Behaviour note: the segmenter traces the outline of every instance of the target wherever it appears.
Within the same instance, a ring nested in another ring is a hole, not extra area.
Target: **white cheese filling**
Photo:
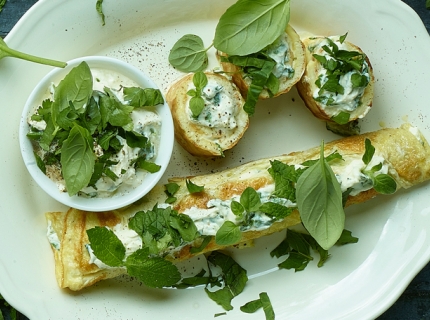
[[[196,118],[194,117],[190,108],[186,108],[189,120],[210,128],[222,128],[231,130],[237,128],[237,122],[235,117],[237,112],[235,104],[233,100],[224,89],[224,87],[220,85],[213,79],[209,78],[208,83],[202,90],[202,95],[205,105],[200,115]],[[189,89],[195,89],[191,84]],[[189,106],[189,99],[186,104]]]
[[[276,62],[276,66],[272,72],[278,78],[284,77],[291,78],[294,73],[294,70],[291,64],[289,54],[289,50],[290,50],[288,42],[288,37],[286,33],[283,33],[274,43],[268,46],[266,50],[266,54],[270,57]]]

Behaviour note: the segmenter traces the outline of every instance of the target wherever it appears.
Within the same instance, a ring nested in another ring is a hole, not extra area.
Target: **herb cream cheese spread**
[[[222,128],[231,130],[237,128],[237,123],[235,118],[236,110],[235,111],[236,105],[221,85],[211,78],[209,78],[206,86],[202,90],[202,96],[204,103],[204,107],[198,117],[193,116],[191,109],[187,107],[188,116],[190,120],[203,126],[214,128]],[[194,88],[191,85],[189,89]]]
[[[155,109],[155,105],[165,102],[157,89],[142,89],[132,80],[114,71],[89,67],[82,64],[73,69],[60,83],[51,85],[42,103],[29,118],[30,131],[27,136],[32,139],[38,166],[58,187],[60,191],[81,195],[85,197],[110,197],[123,194],[141,185],[146,175],[159,170],[153,162],[156,158],[160,143],[161,119]],[[71,193],[69,189],[76,188],[75,180],[87,180],[75,192]],[[64,170],[75,170],[71,176]],[[82,98],[81,91],[88,95]]]

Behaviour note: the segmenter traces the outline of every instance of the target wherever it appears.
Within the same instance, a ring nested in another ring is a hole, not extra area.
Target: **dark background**
[[[382,315],[377,320],[421,320],[430,319],[430,262],[416,277],[407,288],[395,304]],[[37,1],[35,0],[7,0],[0,15],[0,36],[4,38],[23,14]],[[426,0],[404,0],[404,2],[414,9],[418,13],[430,34],[430,10],[426,10]],[[27,320],[27,318],[17,312],[15,317],[14,310],[4,302],[5,301],[0,299],[0,308],[3,313],[6,320]],[[0,311],[0,320],[2,319]]]

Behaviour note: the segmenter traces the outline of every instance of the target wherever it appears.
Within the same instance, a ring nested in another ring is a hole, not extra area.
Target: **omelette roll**
[[[300,215],[292,198],[284,197],[280,192],[276,184],[283,181],[274,171],[290,166],[288,170],[305,170],[310,160],[317,160],[320,156],[320,146],[305,151],[295,152],[277,157],[262,159],[216,173],[193,177],[171,179],[170,183],[178,187],[169,204],[164,201],[171,196],[165,190],[163,186],[158,186],[138,203],[126,209],[110,212],[94,213],[71,209],[67,212],[46,213],[49,229],[48,233],[55,259],[57,281],[60,287],[79,290],[100,280],[110,278],[126,272],[125,268],[112,268],[99,263],[92,253],[86,230],[98,226],[105,226],[113,230],[131,251],[139,248],[139,235],[129,228],[129,223],[136,215],[155,214],[150,210],[170,210],[186,216],[194,222],[198,236],[190,241],[182,241],[176,246],[167,246],[160,252],[160,256],[173,262],[184,260],[196,255],[253,240],[300,223]],[[395,181],[394,188],[389,193],[393,193],[402,188],[408,188],[430,179],[430,146],[420,132],[409,124],[405,124],[398,128],[389,128],[365,134],[348,137],[325,144],[324,153],[325,157],[335,154],[339,155],[329,163],[343,192],[347,192],[346,206],[360,203],[375,197],[378,193],[373,176],[384,175]],[[249,215],[233,213],[233,201],[241,202],[240,195],[253,189],[262,203],[272,202],[287,208],[287,214],[283,217],[271,215],[258,209]],[[218,232],[227,220],[239,226],[241,232],[240,237],[233,243],[226,244],[217,242]],[[372,159],[368,164],[362,162],[367,138],[375,149]],[[198,186],[205,186],[200,192],[191,193],[187,187],[190,182]],[[371,177],[367,172],[370,167],[374,171]]]

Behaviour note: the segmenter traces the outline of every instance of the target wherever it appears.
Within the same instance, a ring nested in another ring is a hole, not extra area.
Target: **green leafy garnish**
[[[186,181],[186,185],[189,192],[190,194],[202,192],[204,191],[204,186],[199,186],[193,183],[191,180],[187,179]]]
[[[206,69],[208,62],[207,52],[211,46],[209,48],[205,48],[203,42],[201,38],[195,35],[191,34],[187,34],[182,37],[175,43],[170,52],[168,59],[169,59],[169,63],[177,69],[184,72],[197,72]]]
[[[336,243],[340,236],[344,227],[345,215],[342,203],[342,194],[339,183],[336,178],[331,168],[324,158],[324,147],[321,143],[320,159],[300,176],[297,182],[296,189],[297,203],[303,224],[310,234],[319,244],[323,248],[327,250]]]
[[[376,165],[369,169],[367,167],[361,172],[371,179],[373,184],[373,188],[379,193],[384,194],[390,194],[394,193],[397,189],[397,183],[392,177],[387,174],[380,173],[376,174],[382,167],[382,163],[378,163],[380,164]],[[372,144],[370,140],[366,138],[365,143],[365,152],[361,160],[368,166],[372,159],[375,153],[375,149]]]
[[[103,2],[103,0],[97,0],[96,3],[96,10],[100,17],[102,21],[102,24],[104,27],[105,23],[105,17],[102,6]]]
[[[167,198],[164,202],[170,204],[176,201],[176,197],[174,196],[176,193],[180,188],[180,186],[176,183],[169,183],[165,185],[165,191],[164,191],[167,196]]]
[[[196,72],[193,77],[193,83],[195,87],[195,89],[190,89],[187,93],[187,95],[191,96],[191,98],[189,102],[189,106],[193,117],[196,118],[200,115],[203,110],[205,106],[205,102],[203,98],[202,97],[202,91],[207,84],[208,84],[208,80],[206,74],[203,72]]]
[[[76,194],[89,183],[93,173],[95,162],[95,156],[93,150],[92,138],[87,129],[83,128],[76,124],[75,124],[70,131],[67,139],[63,143],[61,150],[61,154],[62,174],[66,183],[66,187],[69,195],[72,196]]]
[[[259,294],[259,299],[251,301],[240,307],[240,311],[247,313],[253,313],[262,308],[263,308],[265,315],[266,320],[274,320],[275,318],[275,314],[270,300],[267,293],[263,292]]]
[[[205,290],[209,297],[226,310],[228,311],[233,309],[231,303],[232,299],[242,292],[248,280],[248,278],[245,270],[230,257],[220,252],[214,251],[207,258],[208,262],[215,266],[221,267],[222,272],[221,277],[225,287],[216,291],[210,291],[207,287]]]
[[[215,240],[218,245],[231,245],[236,243],[239,242],[242,236],[239,226],[237,225],[233,222],[229,221],[225,221],[216,234]]]
[[[243,0],[239,0],[225,11],[221,17],[217,25],[215,33],[214,44],[215,48],[229,55],[245,55],[257,52],[274,42],[285,29],[289,21],[290,11],[290,0],[267,0],[263,1]]]
[[[122,266],[125,255],[125,247],[112,230],[107,228],[97,226],[93,228],[86,231],[93,251],[95,256],[104,263],[109,266],[114,267]]]
[[[368,68],[366,61],[366,56],[360,52],[354,51],[341,50],[333,40],[326,38],[328,45],[321,46],[326,55],[313,54],[313,57],[326,69],[326,73],[320,75],[315,83],[319,89],[318,95],[314,100],[328,106],[337,104],[334,97],[339,94],[344,94],[344,88],[340,82],[342,76],[351,73],[351,82],[353,88],[363,88],[367,86],[370,78],[366,75]],[[341,113],[333,117],[332,120],[339,124],[346,124],[349,120],[349,115],[346,111]],[[354,100],[355,108],[359,105],[362,94]],[[339,38],[340,43],[344,43],[347,33]]]
[[[286,269],[294,269],[296,272],[304,270],[309,263],[313,258],[310,253],[310,249],[311,249],[318,253],[320,258],[318,262],[318,267],[322,267],[329,257],[328,250],[322,248],[313,237],[308,234],[297,232],[289,229],[285,238],[277,247],[270,252],[270,256],[278,258],[285,255],[289,255],[287,259],[278,265],[279,268]],[[351,232],[344,229],[339,239],[336,243],[336,245],[343,245],[358,242],[358,238],[352,236]]]

